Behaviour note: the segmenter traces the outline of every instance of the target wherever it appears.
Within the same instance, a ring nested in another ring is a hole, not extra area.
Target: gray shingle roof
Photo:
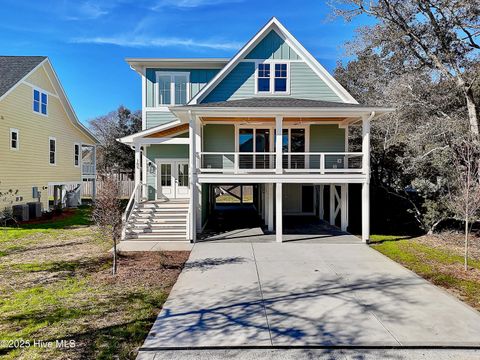
[[[186,107],[207,107],[216,108],[214,107],[235,108],[259,107],[270,108],[294,107],[301,108],[362,108],[369,107],[368,105],[347,103],[334,102],[318,100],[301,99],[288,97],[256,97],[254,98],[250,98],[217,102],[203,103],[192,105],[186,105]]]
[[[47,57],[43,56],[0,56],[0,97],[4,94],[12,87],[24,77],[33,69]]]

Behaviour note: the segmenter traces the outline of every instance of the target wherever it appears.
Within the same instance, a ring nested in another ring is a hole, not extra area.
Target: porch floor
[[[215,211],[211,216],[203,233],[199,235],[198,242],[217,242],[234,243],[239,242],[262,243],[276,242],[275,234],[267,231],[253,206],[247,204],[245,205],[219,205]],[[313,216],[292,216],[284,215],[283,220],[284,227],[283,234],[283,242],[321,243],[328,244],[357,244],[362,243],[360,239],[331,225]]]

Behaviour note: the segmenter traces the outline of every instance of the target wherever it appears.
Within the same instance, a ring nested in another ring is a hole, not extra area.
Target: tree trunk
[[[116,240],[114,240],[113,249],[113,261],[112,274],[115,275],[116,275],[117,269],[117,255]]]
[[[474,96],[472,88],[470,86],[464,90],[467,105],[468,115],[469,119],[470,129],[473,134],[478,135],[479,133],[479,129],[477,112],[476,105],[474,100]]]
[[[465,240],[464,259],[464,270],[467,271],[468,269],[468,215],[465,220]]]

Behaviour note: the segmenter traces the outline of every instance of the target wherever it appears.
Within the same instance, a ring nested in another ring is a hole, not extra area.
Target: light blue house
[[[288,31],[276,18],[272,18],[232,59],[183,59],[179,58],[127,59],[128,64],[142,77],[143,131],[119,140],[135,149],[136,163],[136,188],[125,214],[124,240],[150,240],[181,243],[195,242],[207,223],[215,204],[216,190],[221,186],[237,186],[248,185],[253,187],[253,202],[266,232],[275,233],[276,242],[283,241],[283,215],[316,216],[344,230],[348,229],[348,184],[362,184],[362,196],[362,239],[367,242],[369,237],[369,179],[370,121],[393,109],[360,105]],[[362,128],[363,139],[361,152],[349,152],[348,131],[354,125]]]

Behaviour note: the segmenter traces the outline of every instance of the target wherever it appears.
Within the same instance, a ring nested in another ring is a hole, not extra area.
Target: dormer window
[[[162,106],[181,105],[186,104],[189,99],[189,73],[181,72],[157,72],[157,106]]]
[[[257,67],[256,78],[257,93],[262,94],[285,94],[289,92],[288,69],[288,63],[267,62],[269,63],[259,63]]]

